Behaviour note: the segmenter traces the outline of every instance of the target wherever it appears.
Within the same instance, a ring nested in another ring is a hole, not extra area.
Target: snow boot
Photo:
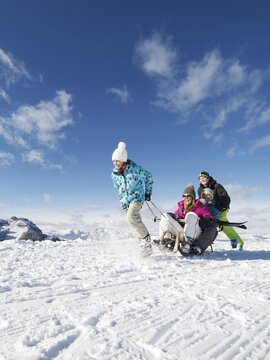
[[[233,249],[237,248],[237,239],[231,239],[230,242],[231,242],[231,246]]]
[[[191,245],[187,242],[183,243],[183,244],[181,248],[182,252],[186,254],[189,254],[191,249]]]
[[[191,250],[192,254],[197,256],[202,254],[202,250],[200,246],[195,246],[191,248]]]
[[[142,248],[143,252],[143,256],[146,257],[150,256],[152,253],[152,247],[151,238],[149,234],[146,237],[141,240]]]
[[[243,251],[243,247],[244,243],[241,239],[241,241],[238,241],[239,249],[239,251]]]
[[[191,245],[193,241],[193,239],[188,237],[185,237],[185,239],[182,243],[179,249],[180,253],[184,256],[188,256],[192,255],[191,252]]]

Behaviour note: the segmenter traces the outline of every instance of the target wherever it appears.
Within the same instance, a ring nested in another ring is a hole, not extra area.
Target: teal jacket
[[[143,203],[145,199],[145,194],[152,196],[152,189],[153,183],[152,174],[148,171],[143,169],[141,166],[137,165],[132,161],[128,159],[127,163],[128,163],[123,174],[119,173],[114,167],[112,174],[112,179],[114,187],[118,189],[119,195],[119,199],[121,204],[121,208],[124,210],[128,208],[130,203],[135,202],[139,202]]]
[[[217,219],[219,220],[220,218],[220,213],[221,213],[212,203],[208,203],[206,204],[208,208],[208,209],[213,216]]]

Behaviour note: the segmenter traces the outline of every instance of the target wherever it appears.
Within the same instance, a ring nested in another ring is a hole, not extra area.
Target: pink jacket
[[[207,207],[208,206],[203,204],[199,201],[201,200],[196,200],[195,204],[190,208],[189,212],[194,212],[199,218],[203,218],[208,217],[206,218],[214,219],[213,215],[210,213]],[[180,200],[182,201],[178,202],[178,209],[173,213],[176,215],[183,219],[184,219],[186,214],[184,214],[184,200]]]

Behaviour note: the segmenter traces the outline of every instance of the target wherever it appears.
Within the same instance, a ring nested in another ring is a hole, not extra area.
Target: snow
[[[112,359],[229,359],[270,359],[270,281],[270,236],[241,230],[246,250],[242,252],[230,248],[229,241],[219,234],[214,246],[214,252],[202,257],[187,258],[155,248],[152,257],[142,258],[138,241],[127,227],[108,220],[104,225],[93,223],[83,229],[51,228],[51,232],[66,240],[55,242],[47,240],[40,242],[18,240],[20,229],[13,229],[14,237],[0,242],[0,340],[0,359],[11,360],[55,359],[59,360]],[[152,234],[157,230],[154,224]]]

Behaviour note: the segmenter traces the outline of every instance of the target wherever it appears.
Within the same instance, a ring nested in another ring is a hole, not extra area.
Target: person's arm
[[[143,170],[143,175],[145,187],[145,199],[146,201],[150,201],[151,200],[153,185],[153,179],[152,175],[149,171],[145,170]]]
[[[230,198],[226,190],[221,184],[217,184],[216,188],[216,192],[219,200],[219,203],[223,209],[229,209],[230,202]]]
[[[176,216],[181,218],[184,219],[185,217],[183,213],[183,201],[181,201],[178,203],[178,207],[174,213]]]
[[[111,176],[113,184],[114,187],[118,190],[120,186],[120,183],[116,180],[117,178],[116,177],[120,175],[116,175],[113,173],[112,172]]]

